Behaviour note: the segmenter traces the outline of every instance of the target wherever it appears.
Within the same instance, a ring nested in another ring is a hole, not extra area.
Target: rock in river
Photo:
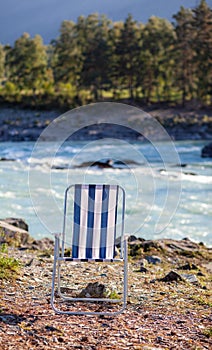
[[[203,158],[212,158],[212,142],[204,146],[202,150],[201,155]]]

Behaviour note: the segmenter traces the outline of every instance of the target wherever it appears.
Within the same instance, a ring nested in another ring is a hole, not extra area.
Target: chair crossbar
[[[60,257],[56,260],[61,261],[65,261],[82,262],[123,262],[123,259],[91,259],[93,258],[89,259],[83,259],[67,257]]]

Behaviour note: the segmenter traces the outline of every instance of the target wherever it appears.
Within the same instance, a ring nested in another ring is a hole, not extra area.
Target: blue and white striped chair
[[[55,243],[54,262],[52,282],[51,304],[55,312],[67,314],[119,314],[125,309],[127,300],[127,238],[124,234],[125,193],[124,189],[118,185],[88,184],[79,184],[69,186],[66,190],[65,194],[63,230],[62,235],[59,234],[55,235]],[[98,262],[123,262],[123,291],[121,299],[99,298],[90,298],[68,297],[61,293],[60,280],[60,266],[62,262],[87,262],[91,261]],[[65,301],[82,301],[113,302],[122,303],[121,308],[117,311],[110,312],[86,311],[63,311],[55,306],[54,294],[55,296],[55,281],[57,274],[57,281],[58,295]],[[71,241],[67,227],[67,220],[70,220],[68,210],[70,192],[72,193],[73,205],[72,213],[73,219],[72,236]],[[115,257],[115,242],[118,229],[120,231],[121,239],[121,248],[120,257]],[[67,246],[67,241],[71,247],[71,257],[66,257],[64,253]]]

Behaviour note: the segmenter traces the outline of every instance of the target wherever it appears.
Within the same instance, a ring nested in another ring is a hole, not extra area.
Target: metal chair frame
[[[90,258],[86,259],[65,257],[66,229],[67,206],[68,192],[77,185],[71,185],[65,190],[64,210],[63,223],[63,227],[62,234],[55,234],[54,260],[53,267],[52,279],[51,302],[52,309],[57,313],[71,315],[117,315],[123,312],[126,307],[127,303],[127,296],[128,290],[127,286],[128,276],[128,265],[127,242],[127,237],[124,233],[124,225],[125,203],[125,192],[122,187],[117,185],[117,192],[122,191],[122,201],[121,210],[122,208],[121,216],[121,245],[120,258],[106,259],[96,259]],[[121,299],[99,298],[71,297],[64,295],[61,291],[61,262],[84,262],[90,262],[103,262],[102,261],[110,263],[123,262],[123,286],[122,297]],[[73,302],[97,302],[118,303],[122,303],[122,307],[116,311],[66,311],[59,309],[55,306],[55,290],[56,286],[58,295],[65,303],[66,301]],[[56,274],[57,276],[57,287],[56,284]],[[115,244],[115,238],[114,240],[114,246]]]

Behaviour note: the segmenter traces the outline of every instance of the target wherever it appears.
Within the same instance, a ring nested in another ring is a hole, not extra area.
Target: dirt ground
[[[118,316],[71,316],[55,314],[50,304],[51,282],[53,259],[52,252],[42,252],[10,248],[8,253],[21,261],[21,267],[17,279],[0,281],[1,285],[0,294],[0,341],[2,350],[49,349],[90,349],[94,350],[113,349],[186,349],[202,350],[212,348],[211,309],[212,305],[211,294],[211,250],[201,245],[194,245],[200,250],[184,250],[183,254],[178,250],[168,250],[151,248],[148,252],[129,259],[128,302],[126,310]],[[107,284],[111,287],[117,282],[120,287],[120,277],[119,270],[122,266],[107,268],[106,266],[86,265],[81,268],[75,263],[64,277],[64,284],[70,275],[75,274],[73,288],[76,293],[82,289],[82,282],[87,283],[90,278],[94,282],[94,276],[99,282]],[[103,306],[88,303],[80,307],[85,309],[102,310]],[[106,310],[112,310],[117,306],[107,306]],[[113,272],[119,275],[113,279]],[[153,257],[152,261],[146,256]],[[136,248],[132,246],[130,250]]]

